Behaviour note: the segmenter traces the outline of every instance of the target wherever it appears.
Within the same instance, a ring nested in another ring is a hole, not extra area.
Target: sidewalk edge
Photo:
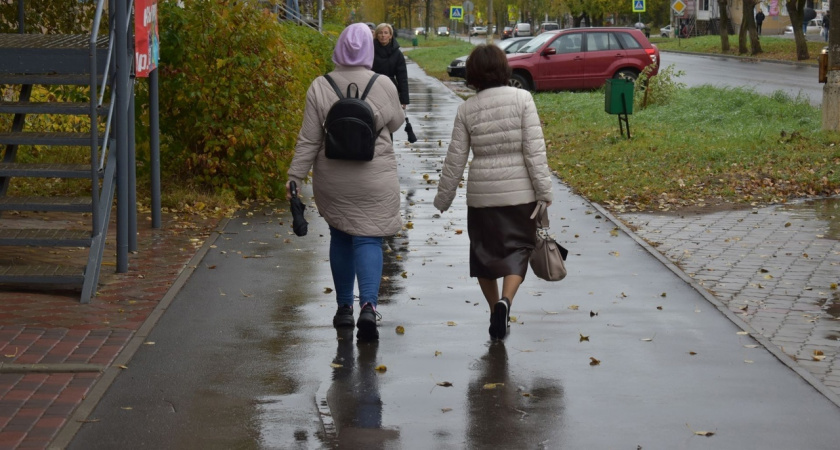
[[[127,364],[146,339],[159,319],[160,319],[200,262],[221,234],[230,219],[224,217],[216,226],[202,246],[186,264],[183,269],[167,292],[149,316],[116,357],[110,367],[106,368],[102,375],[95,383],[78,407],[76,408],[50,443],[47,448],[53,450],[65,449],[72,441],[76,434],[92,412],[122,369],[118,367]]]
[[[831,390],[809,372],[800,366],[789,356],[767,338],[761,334],[740,318],[721,302],[658,251],[637,235],[619,219],[614,216],[598,203],[588,202],[598,211],[612,222],[670,270],[688,284],[733,323],[747,333],[781,362],[796,373],[830,401],[840,408],[840,397]]]

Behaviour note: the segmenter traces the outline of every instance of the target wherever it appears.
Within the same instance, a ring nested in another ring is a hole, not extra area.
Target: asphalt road
[[[800,96],[805,97],[813,106],[820,106],[822,102],[823,84],[818,83],[818,70],[816,66],[797,64],[769,62],[719,56],[704,56],[693,54],[683,54],[675,52],[661,52],[662,69],[672,65],[677,70],[685,73],[676,80],[690,87],[707,84],[722,87],[735,87],[751,89],[762,94],[769,95],[779,90],[794,98]]]

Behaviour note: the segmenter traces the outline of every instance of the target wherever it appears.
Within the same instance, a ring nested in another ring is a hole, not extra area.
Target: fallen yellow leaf
[[[340,368],[345,367],[342,364],[332,363],[329,365],[333,368]]]
[[[405,330],[403,326],[400,325],[396,327],[396,333],[400,335],[403,335],[405,332]]]
[[[488,383],[483,386],[483,389],[488,390],[496,389],[498,387],[504,386],[504,383]]]
[[[590,361],[589,365],[593,366],[598,365],[599,365],[601,361],[593,357],[590,357]]]

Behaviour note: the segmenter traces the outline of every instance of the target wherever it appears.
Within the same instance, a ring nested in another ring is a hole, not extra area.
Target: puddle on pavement
[[[781,211],[786,211],[794,213],[793,218],[808,220],[814,219],[821,220],[826,222],[826,230],[824,237],[829,239],[840,240],[840,197],[835,197],[831,198],[810,200],[798,203],[785,205],[778,208]]]

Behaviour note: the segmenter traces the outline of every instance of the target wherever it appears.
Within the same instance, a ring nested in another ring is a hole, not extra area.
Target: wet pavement
[[[805,358],[834,322],[836,291],[826,281],[838,276],[835,202],[698,215],[622,214],[620,219],[574,195],[557,179],[550,213],[553,233],[570,250],[568,278],[555,284],[528,276],[513,303],[511,334],[502,344],[489,341],[489,311],[475,281],[468,276],[468,243],[463,189],[449,212],[441,214],[431,205],[459,97],[410,63],[411,121],[420,141],[409,145],[402,130],[396,133],[405,230],[388,242],[380,308],[380,342],[360,343],[330,325],[335,306],[329,269],[327,227],[310,206],[308,237],[295,237],[284,204],[261,204],[219,225],[162,300],[90,389],[82,390],[79,405],[61,424],[50,447],[78,449],[147,448],[210,449],[247,448],[276,449],[367,448],[392,449],[536,448],[835,449],[840,436],[840,403],[831,378],[836,352],[823,344],[824,377]],[[18,443],[5,440],[8,426],[2,425],[0,448],[17,448]],[[9,410],[9,390],[0,385],[0,407]],[[301,190],[311,207],[311,186]]]
[[[840,370],[838,356],[840,348],[840,204],[840,197],[759,208],[746,208],[702,214],[684,213],[622,214],[621,219],[643,239],[706,291],[753,331],[766,338],[784,354],[784,358],[806,370],[836,394],[840,395]]]

